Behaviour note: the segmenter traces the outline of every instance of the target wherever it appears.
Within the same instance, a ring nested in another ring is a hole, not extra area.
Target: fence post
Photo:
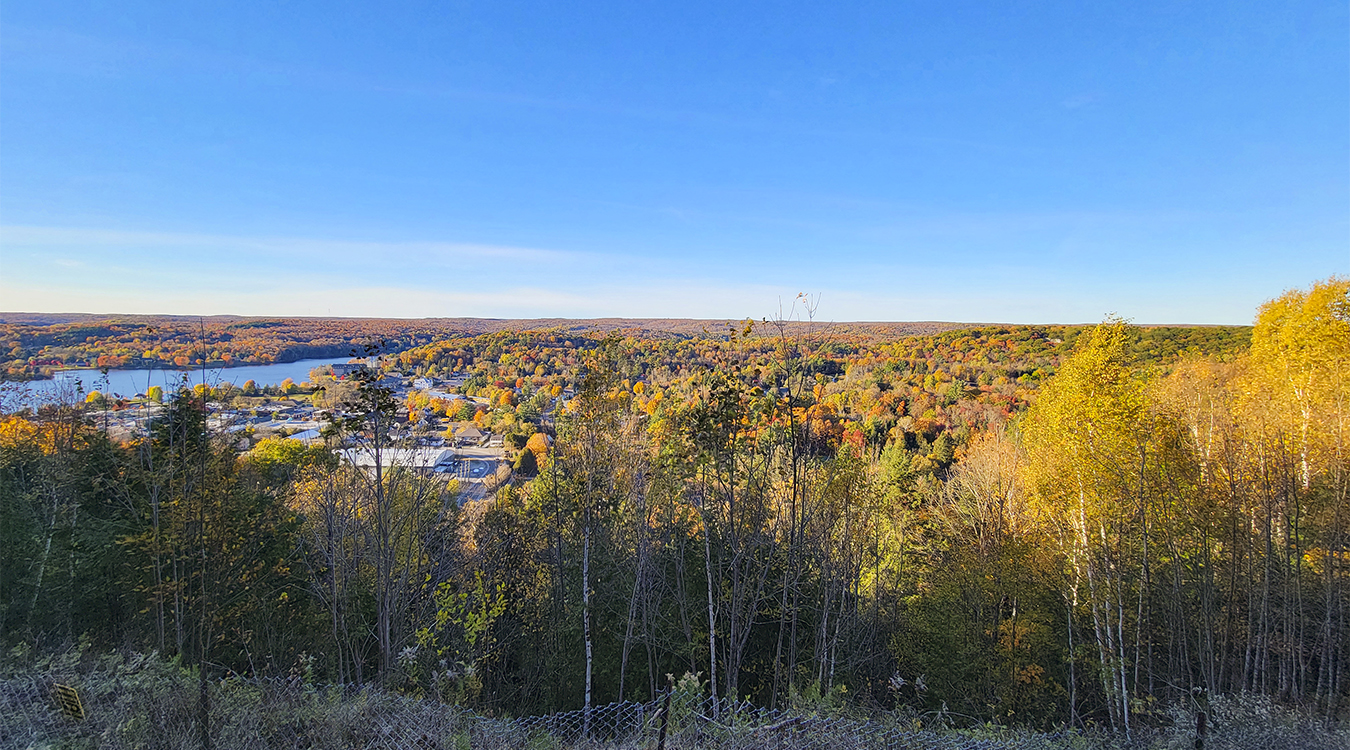
[[[206,677],[206,665],[203,660],[199,660],[198,668],[199,674],[199,694],[198,698],[199,740],[201,750],[211,750],[209,689]]]
[[[667,690],[665,696],[661,713],[661,724],[659,734],[657,750],[665,750],[665,745],[666,741],[669,718],[671,697],[673,692],[673,683]],[[674,677],[670,677],[672,684]]]

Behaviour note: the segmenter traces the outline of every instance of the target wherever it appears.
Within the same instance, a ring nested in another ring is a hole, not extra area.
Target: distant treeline
[[[145,316],[115,317],[4,314],[0,316],[0,380],[29,380],[49,377],[54,370],[63,367],[102,367],[121,369],[265,364],[311,358],[353,356],[371,344],[384,354],[396,353],[442,340],[472,338],[490,333],[546,330],[568,336],[588,337],[613,332],[638,338],[719,339],[738,325],[726,321],[601,319],[597,320],[385,319],[258,318]],[[946,323],[868,323],[814,324],[790,321],[779,328],[794,335],[825,335],[845,342],[878,342],[972,327]],[[1164,357],[1186,349],[1209,350],[1230,344],[1223,339],[1241,335],[1242,327],[1144,329],[1162,345],[1157,354]],[[1078,328],[1058,326],[1071,340]]]

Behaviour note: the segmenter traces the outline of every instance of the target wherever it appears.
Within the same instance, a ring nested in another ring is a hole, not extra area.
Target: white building
[[[454,451],[446,448],[432,446],[412,448],[385,448],[380,451],[379,459],[384,469],[405,468],[420,472],[427,473],[434,471],[437,466],[450,464],[454,458]],[[373,471],[377,465],[375,452],[368,448],[349,448],[338,451],[339,457],[345,462],[368,471]]]

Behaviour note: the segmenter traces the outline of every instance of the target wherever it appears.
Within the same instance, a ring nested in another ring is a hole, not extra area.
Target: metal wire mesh
[[[510,719],[486,717],[465,709],[367,688],[307,686],[298,680],[230,679],[206,684],[210,720],[209,743],[218,750],[297,750],[311,748],[359,748],[365,750],[427,750],[481,748],[633,750],[657,749],[664,725],[664,747],[673,750],[815,750],[1065,750],[1069,748],[1170,746],[1155,735],[1150,742],[1112,737],[1089,738],[1074,732],[1042,733],[986,729],[971,731],[922,729],[893,716],[854,718],[759,708],[743,702],[710,700],[676,692],[652,702],[618,702],[581,710]],[[158,674],[85,681],[81,694],[85,716],[81,719],[64,714],[53,693],[56,682],[80,685],[74,677],[29,675],[0,680],[0,748],[104,748],[115,749],[202,748],[200,686],[186,677]],[[1321,735],[1289,747],[1326,747],[1322,742],[1344,736]],[[1267,749],[1281,745],[1267,741],[1258,746]]]

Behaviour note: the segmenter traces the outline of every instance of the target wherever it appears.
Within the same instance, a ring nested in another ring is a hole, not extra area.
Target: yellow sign
[[[56,701],[61,711],[69,717],[79,720],[85,719],[85,712],[77,690],[73,687],[61,684],[55,684],[54,689]]]

